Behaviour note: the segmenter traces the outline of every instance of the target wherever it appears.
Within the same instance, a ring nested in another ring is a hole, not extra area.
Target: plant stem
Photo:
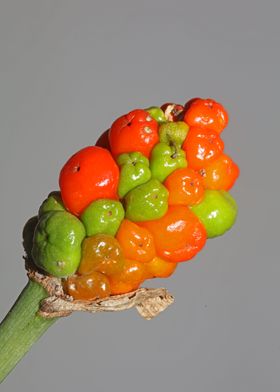
[[[46,319],[37,315],[37,313],[40,301],[48,295],[44,288],[37,283],[30,280],[5,318],[0,325],[0,384],[10,372],[14,368],[18,362],[28,351],[31,347],[39,338],[57,319]]]

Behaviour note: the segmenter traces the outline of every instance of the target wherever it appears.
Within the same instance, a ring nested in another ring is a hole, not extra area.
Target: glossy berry
[[[70,158],[63,167],[61,171],[59,181],[62,199],[66,208],[75,215],[80,215],[87,206],[93,201],[100,198],[107,199],[118,199],[117,191],[119,176],[119,168],[108,150],[100,147],[90,146],[79,151]]]
[[[68,278],[65,282],[64,288],[68,295],[72,296],[76,300],[95,300],[95,299],[108,297],[111,293],[109,280],[106,276],[101,273],[97,272],[93,272],[89,274],[82,276],[77,276],[75,275]]]
[[[160,124],[163,123],[167,121],[165,117],[164,113],[160,107],[152,106],[146,109],[145,109],[151,116],[154,119]]]
[[[123,153],[135,152],[139,152],[148,157],[154,145],[159,142],[158,129],[158,123],[147,111],[140,109],[136,109],[127,114],[120,117],[113,123],[109,132],[109,140],[112,154],[115,157]]]
[[[151,176],[151,172],[149,168],[149,160],[142,154],[138,152],[128,153],[130,154],[124,153],[117,157],[117,162],[120,167],[120,177],[118,187],[118,193],[121,199],[131,190],[140,185],[150,180]]]
[[[169,175],[174,171],[179,168],[185,167],[187,166],[186,155],[185,151],[181,149],[162,142],[161,142],[156,145],[152,151],[150,161],[150,168],[153,178],[157,179],[159,182],[163,182],[167,177]]]
[[[235,222],[237,216],[238,210],[237,204],[233,197],[227,192],[222,190],[221,191],[215,190],[206,190],[202,202],[196,205],[190,207],[193,212],[199,219],[203,224],[206,230],[207,234],[207,238],[213,238],[224,234],[228,230],[232,227]]]
[[[99,234],[87,238],[83,241],[82,246],[82,256],[78,272],[81,275],[85,275],[90,273],[96,271],[103,273],[109,276],[121,272],[123,268],[124,264],[124,259],[122,250],[120,245],[118,241],[112,236],[104,234]]]
[[[113,200],[109,199],[98,199],[90,204],[83,212],[80,218],[84,225],[86,229],[87,236],[92,236],[96,234],[108,234],[114,236],[119,228],[120,224],[124,217],[124,210],[122,204],[118,201]]]
[[[217,190],[229,190],[234,184],[239,175],[239,169],[236,163],[226,154],[223,154],[213,161],[212,164],[203,169],[200,170],[200,174],[201,174],[204,187],[208,189]]]
[[[147,273],[147,277],[148,279],[155,278],[166,278],[171,276],[174,272],[177,266],[177,263],[171,262],[164,260],[163,259],[158,257],[154,257],[150,262],[146,264]]]
[[[192,169],[188,168],[184,168],[176,170],[168,176],[163,185],[168,189],[169,193],[169,197],[168,202],[169,205],[190,205],[199,203],[203,199],[204,189],[201,177],[197,172]]]
[[[182,147],[184,151],[185,150],[188,163],[188,166],[196,170],[204,168],[211,164],[212,162],[222,154],[224,148],[224,144],[218,133],[214,131],[209,129],[205,129],[197,127],[192,127],[189,131],[186,139]]]
[[[152,260],[155,256],[155,247],[153,238],[150,232],[146,229],[137,225],[137,224],[126,219],[122,223],[117,233],[116,237],[120,244],[122,248],[125,258],[142,262],[148,262]]]
[[[146,277],[146,264],[141,262],[127,259],[126,258],[123,270],[120,274],[117,274],[109,278],[110,282],[111,293],[112,295],[128,293],[139,288],[139,287]]]
[[[197,254],[203,247],[206,241],[206,232],[204,227],[196,216],[190,211],[188,207],[182,206],[169,206],[168,212],[161,218],[153,221],[140,222],[139,224],[149,230],[153,235],[158,256],[172,262],[180,262],[189,260]]]
[[[159,218],[165,214],[167,210],[168,206],[168,191],[157,179],[153,178],[145,183],[133,189],[125,196],[125,200],[126,218],[132,221],[142,221],[151,220]]]
[[[194,99],[192,103],[188,105],[188,107],[184,116],[184,120],[190,127],[194,126],[198,126],[216,131],[218,133],[222,132],[228,123],[228,115],[225,109],[221,104],[217,102],[212,99]]]

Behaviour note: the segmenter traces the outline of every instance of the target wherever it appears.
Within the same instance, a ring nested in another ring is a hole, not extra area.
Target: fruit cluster
[[[118,118],[98,140],[95,146],[86,147],[74,154],[61,169],[59,181],[60,192],[52,192],[39,209],[39,219],[33,238],[32,257],[36,265],[46,273],[63,279],[65,291],[75,299],[93,299],[129,292],[138,288],[146,279],[167,277],[171,275],[179,262],[190,260],[204,247],[206,239],[221,235],[231,227],[236,219],[237,205],[228,191],[233,185],[240,170],[230,157],[224,153],[224,144],[220,136],[228,122],[228,116],[222,105],[211,99],[194,98],[184,106],[173,104],[134,110]]]

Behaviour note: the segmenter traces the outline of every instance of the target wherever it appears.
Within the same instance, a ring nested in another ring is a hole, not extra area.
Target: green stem
[[[0,384],[4,379],[16,365],[21,358],[26,354],[31,347],[39,338],[57,319],[46,319],[37,315],[37,313],[40,301],[47,296],[47,292],[37,283],[30,280],[5,318],[0,325]]]

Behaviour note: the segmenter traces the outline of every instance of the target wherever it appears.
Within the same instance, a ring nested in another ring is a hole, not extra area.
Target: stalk
[[[28,352],[31,347],[39,338],[57,319],[46,319],[37,315],[40,301],[48,295],[44,288],[34,281],[29,280],[28,284],[24,288],[17,300],[0,325],[0,383],[3,381],[24,355]]]

